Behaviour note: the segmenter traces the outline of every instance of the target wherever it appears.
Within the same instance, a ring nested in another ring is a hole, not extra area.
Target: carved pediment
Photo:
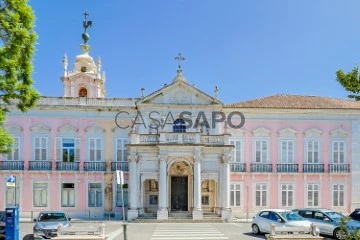
[[[293,129],[289,128],[286,128],[281,130],[277,133],[281,136],[284,137],[294,137],[296,134],[298,132]]]
[[[46,125],[39,124],[37,125],[36,125],[30,128],[31,131],[39,133],[49,133],[51,130],[51,128],[44,126]]]
[[[304,132],[305,136],[308,137],[320,137],[322,133],[321,131],[315,128],[312,128]]]
[[[99,126],[95,125],[93,126],[91,126],[85,129],[85,132],[88,134],[103,134],[105,133],[105,129]]]
[[[221,104],[221,102],[214,98],[208,95],[194,87],[184,82],[179,81],[166,86],[142,99],[138,103],[164,104],[185,105],[189,104],[196,105]]]
[[[252,130],[253,136],[270,136],[271,131],[263,127],[262,127],[255,129],[253,131]]]
[[[187,175],[191,174],[191,168],[188,163],[187,163],[184,161],[178,161],[174,163],[173,163],[169,171],[169,175]]]
[[[78,130],[79,129],[75,127],[70,125],[66,125],[61,127],[57,130],[62,134],[67,135],[76,135],[76,134]]]
[[[331,137],[347,137],[348,133],[348,132],[341,128],[336,129],[331,131],[330,132]]]
[[[19,126],[15,125],[9,125],[5,126],[5,129],[9,132],[13,134],[21,134],[23,130],[23,128]]]

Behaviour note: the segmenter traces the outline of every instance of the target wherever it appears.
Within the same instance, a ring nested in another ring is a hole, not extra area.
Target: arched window
[[[185,121],[182,119],[176,119],[174,122],[173,128],[173,132],[186,132],[186,128]]]
[[[79,97],[87,97],[87,89],[85,88],[81,88],[79,91]]]

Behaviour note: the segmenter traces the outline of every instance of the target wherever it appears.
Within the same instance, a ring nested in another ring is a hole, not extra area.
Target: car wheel
[[[261,232],[257,224],[253,224],[252,227],[252,233],[255,234],[260,234]]]
[[[345,239],[345,233],[339,228],[338,228],[334,230],[334,234],[333,234],[336,239],[340,240]]]

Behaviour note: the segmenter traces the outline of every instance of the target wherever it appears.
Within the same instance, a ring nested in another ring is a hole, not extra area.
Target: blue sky
[[[348,94],[336,80],[335,72],[339,69],[349,71],[360,62],[360,0],[301,0],[296,1],[284,0],[141,0],[63,0],[59,1],[29,0],[36,16],[36,31],[39,37],[36,49],[34,74],[35,88],[44,96],[62,96],[63,92],[60,78],[62,74],[62,57],[66,53],[68,57],[70,70],[80,50],[83,15],[85,8],[91,15],[87,18],[93,21],[93,26],[88,31],[90,35],[91,54],[95,60],[100,56],[106,76],[107,97],[139,97],[141,87],[145,88],[146,95],[162,87],[164,83],[170,83],[176,74],[177,64],[174,58],[180,51],[187,60],[182,64],[184,75],[190,84],[213,96],[215,84],[219,86],[219,99],[225,103],[229,103],[277,94],[293,94],[322,96],[346,99]]]

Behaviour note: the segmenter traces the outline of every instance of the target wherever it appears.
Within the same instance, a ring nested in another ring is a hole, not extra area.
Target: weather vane
[[[175,56],[175,60],[179,61],[178,62],[178,68],[181,69],[181,61],[184,61],[185,59],[180,52],[176,58]]]
[[[82,35],[83,41],[84,39],[84,44],[86,44],[90,37],[88,33],[87,32],[87,28],[92,26],[92,21],[88,21],[87,18],[87,16],[90,14],[85,10],[84,14],[83,12],[84,18],[83,25],[84,29],[84,33]]]

